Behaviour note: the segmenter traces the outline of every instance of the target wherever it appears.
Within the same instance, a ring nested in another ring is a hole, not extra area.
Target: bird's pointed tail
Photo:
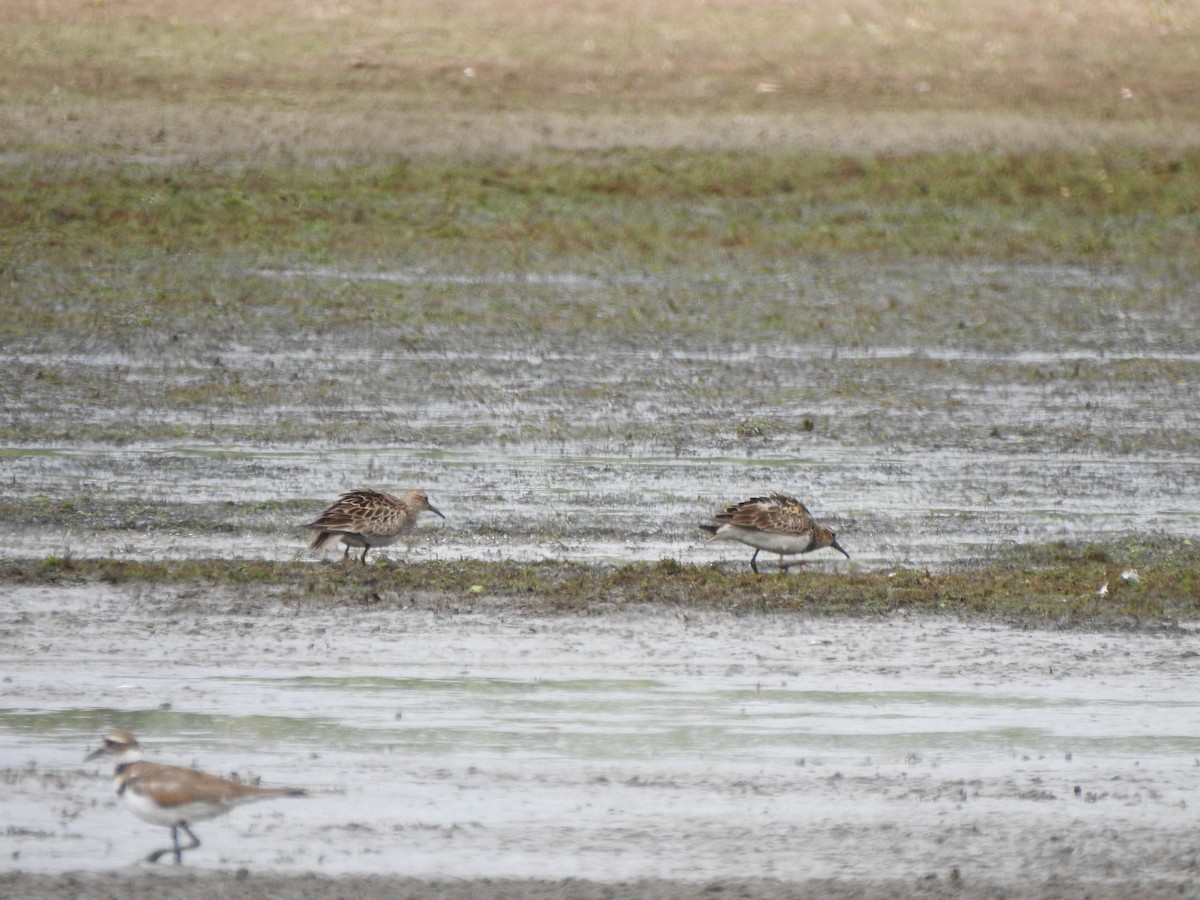
[[[309,549],[314,550],[324,549],[335,544],[341,537],[341,532],[323,530],[317,533],[310,543]]]

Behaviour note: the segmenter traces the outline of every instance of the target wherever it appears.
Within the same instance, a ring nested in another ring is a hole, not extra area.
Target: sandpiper
[[[370,548],[394,544],[413,527],[420,512],[429,511],[444,519],[444,515],[431,505],[424,491],[408,490],[398,497],[381,491],[363,489],[344,493],[315,520],[303,527],[319,530],[311,542],[308,549],[319,550],[335,544],[340,539],[345,546],[343,561],[349,557],[350,547],[363,547],[363,552],[359,561],[364,564]]]
[[[849,558],[849,554],[837,541],[835,532],[827,526],[816,522],[804,504],[793,496],[773,492],[769,497],[755,497],[730,506],[713,517],[718,524],[703,524],[698,527],[712,534],[711,540],[735,540],[756,548],[751,560],[751,568],[758,573],[756,561],[759,551],[764,550],[780,554],[780,567],[786,572],[785,555],[803,554],[825,547],[831,547]]]
[[[189,828],[191,824],[219,816],[242,804],[275,797],[305,795],[305,790],[292,788],[265,788],[246,785],[192,769],[144,762],[138,741],[130,731],[114,730],[105,735],[103,746],[89,755],[86,761],[108,756],[116,760],[114,781],[117,794],[134,814],[146,822],[171,828],[172,846],[151,853],[146,859],[153,864],[166,854],[173,853],[176,865],[181,863],[183,851],[200,847],[200,841]],[[191,844],[182,847],[179,841],[180,829],[190,838]]]

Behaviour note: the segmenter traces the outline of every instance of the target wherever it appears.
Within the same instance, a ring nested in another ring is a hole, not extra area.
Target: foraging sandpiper
[[[786,570],[788,566],[783,559],[785,555],[803,554],[825,547],[832,547],[850,559],[849,553],[837,542],[835,532],[827,526],[816,522],[804,504],[793,496],[773,492],[769,497],[755,497],[730,506],[713,517],[718,524],[703,524],[698,527],[713,534],[710,540],[735,540],[756,548],[751,561],[751,568],[758,574],[756,560],[760,550],[779,553],[781,569]]]
[[[335,544],[340,539],[345,546],[343,559],[348,559],[350,547],[363,547],[363,552],[359,561],[364,564],[370,548],[392,545],[408,532],[414,525],[420,512],[429,511],[444,519],[444,515],[431,505],[426,494],[422,491],[408,490],[398,497],[384,492],[364,489],[344,493],[315,520],[302,527],[319,530],[308,549],[319,550]]]
[[[190,829],[191,824],[219,816],[242,804],[281,796],[305,796],[305,790],[294,788],[265,788],[246,785],[192,769],[142,761],[140,746],[132,732],[115,730],[105,735],[103,746],[86,757],[86,761],[106,756],[116,759],[114,783],[118,796],[133,813],[145,822],[171,828],[172,846],[152,852],[146,859],[152,864],[168,853],[174,854],[175,864],[181,864],[183,851],[198,848],[201,842]],[[191,844],[181,846],[179,840],[180,829],[190,838]]]

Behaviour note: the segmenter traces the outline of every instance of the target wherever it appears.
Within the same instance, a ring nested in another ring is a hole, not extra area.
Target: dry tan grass
[[[1194,145],[1200,132],[1200,4],[1167,0],[951,0],[898,3],[879,0],[670,0],[639,2],[476,0],[391,3],[380,0],[233,0],[86,2],[79,0],[11,0],[0,8],[11,60],[0,75],[0,150],[19,153],[54,151],[176,157],[273,153],[362,158],[384,153],[525,151],[546,146],[661,145],[818,148],[860,152],[1000,146],[1014,148],[1120,143]]]

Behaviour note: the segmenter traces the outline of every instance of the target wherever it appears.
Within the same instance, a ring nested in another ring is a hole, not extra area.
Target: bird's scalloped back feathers
[[[790,495],[773,493],[768,497],[755,497],[731,506],[713,517],[716,521],[744,528],[750,528],[768,532],[801,534],[812,529],[814,522],[813,518],[803,503]]]
[[[383,492],[363,489],[344,493],[316,519],[304,527],[337,531],[346,531],[363,534],[387,533],[395,530],[394,522],[398,514],[403,515],[404,508],[397,499]]]

